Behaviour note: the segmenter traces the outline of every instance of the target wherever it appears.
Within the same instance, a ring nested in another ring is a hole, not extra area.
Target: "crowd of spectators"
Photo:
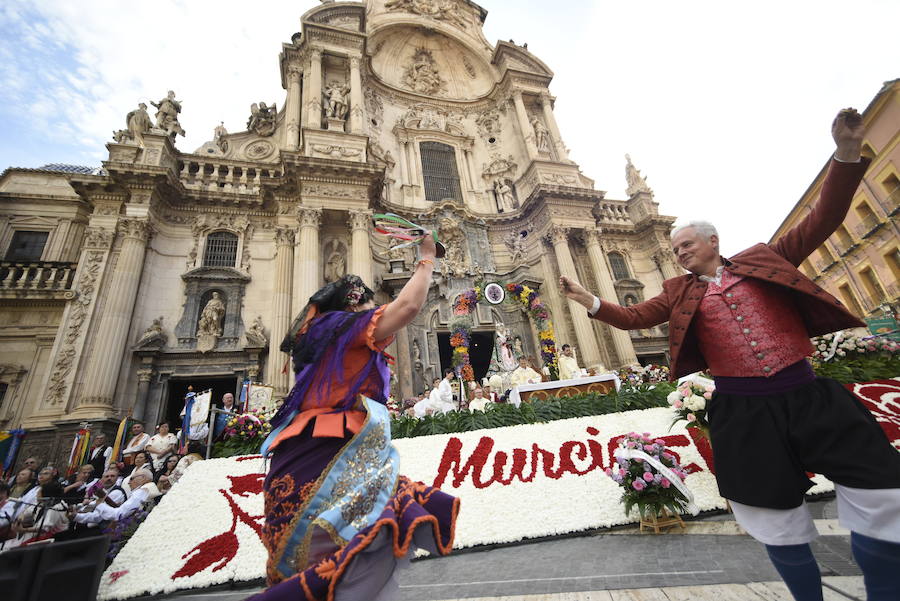
[[[154,436],[146,435],[142,424],[134,423],[119,463],[111,461],[111,448],[102,432],[96,436],[83,464],[69,478],[62,478],[54,465],[43,465],[38,457],[27,457],[21,469],[7,480],[0,481],[0,552],[46,539],[62,540],[99,535],[111,530],[119,520],[125,519],[141,509],[148,511],[169,491],[189,464],[202,456],[195,454],[182,455],[177,453],[178,441],[167,423],[160,423]]]

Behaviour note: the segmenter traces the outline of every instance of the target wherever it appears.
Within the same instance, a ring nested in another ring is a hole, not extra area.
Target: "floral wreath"
[[[450,325],[451,332],[452,364],[460,376],[466,381],[474,381],[474,373],[470,361],[469,351],[470,333],[472,325],[471,315],[479,301],[487,300],[483,293],[486,287],[499,285],[506,291],[505,302],[515,303],[523,307],[538,329],[541,359],[550,372],[551,379],[558,380],[558,360],[553,327],[548,309],[543,303],[535,290],[521,283],[485,283],[479,282],[475,287],[464,292],[458,296],[454,304],[453,311],[457,317]]]

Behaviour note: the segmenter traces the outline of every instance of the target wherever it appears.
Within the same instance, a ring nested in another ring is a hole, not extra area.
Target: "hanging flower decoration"
[[[536,291],[528,286],[518,283],[508,283],[503,286],[508,293],[505,300],[521,305],[529,315],[538,330],[541,360],[548,369],[553,380],[558,380],[558,362],[555,335],[548,308],[544,305]],[[475,287],[460,294],[454,302],[453,313],[459,318],[451,324],[451,341],[453,366],[465,381],[474,381],[474,375],[469,356],[469,334],[472,324],[470,316],[479,301],[485,300],[483,293],[485,286],[480,283]]]

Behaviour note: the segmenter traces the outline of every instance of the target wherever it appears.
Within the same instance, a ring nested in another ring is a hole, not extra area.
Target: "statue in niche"
[[[213,142],[223,153],[227,152],[228,148],[228,143],[225,137],[228,133],[224,126],[224,122],[220,122],[220,124],[214,128]]]
[[[115,132],[114,137],[115,141],[119,143],[134,143],[143,146],[143,135],[148,132],[152,126],[152,122],[147,111],[147,105],[141,101],[137,109],[130,112],[126,115],[126,129]]]
[[[498,321],[495,325],[495,350],[496,360],[498,365],[502,371],[509,372],[515,370],[518,365],[512,344],[510,332],[502,321]]]
[[[531,120],[531,124],[534,130],[535,136],[535,140],[538,151],[544,153],[549,153],[550,149],[549,131],[537,117],[533,117]]]
[[[203,309],[198,322],[197,333],[198,342],[197,347],[199,351],[204,353],[212,350],[215,346],[217,339],[222,336],[222,321],[225,315],[226,309],[224,304],[220,298],[219,292],[213,292],[212,296]]]
[[[502,179],[497,179],[494,184],[494,189],[498,211],[502,213],[515,210],[515,200],[510,186]]]
[[[275,131],[276,127],[277,107],[274,102],[270,108],[264,101],[258,104],[254,102],[251,106],[251,114],[248,120],[247,129],[254,132],[258,135],[264,137],[271,136]]]
[[[449,216],[441,218],[439,228],[439,236],[446,248],[446,253],[443,259],[444,275],[459,277],[465,276],[470,267],[466,258],[466,236],[459,223],[455,218]]]
[[[422,373],[423,364],[421,356],[421,351],[418,340],[414,339],[412,343],[412,352],[413,364],[415,369],[417,373]]]
[[[518,336],[516,336],[513,343],[513,350],[517,360],[520,358],[525,356],[522,339]]]
[[[325,87],[324,92],[323,107],[328,118],[345,120],[349,111],[349,106],[348,97],[350,92],[349,86],[333,81]]]
[[[174,140],[177,135],[185,136],[185,132],[178,121],[178,114],[182,111],[181,102],[175,99],[175,92],[170,90],[167,94],[167,97],[160,100],[159,103],[151,102],[154,107],[158,109],[155,116],[156,120],[156,127],[162,130],[167,135]]]
[[[258,316],[252,323],[250,327],[245,332],[248,347],[266,347],[268,344],[268,339],[266,335],[261,316]]]
[[[626,193],[627,193],[629,197],[641,192],[646,192],[652,194],[652,191],[648,185],[645,178],[641,175],[640,171],[633,165],[629,154],[626,154],[626,179],[628,186]]]
[[[445,83],[437,69],[435,61],[430,51],[424,48],[419,48],[414,52],[411,63],[406,68],[402,81],[407,87],[415,92],[426,95],[436,95],[444,89]]]
[[[345,275],[346,271],[344,254],[337,250],[332,252],[325,264],[324,269],[324,279],[326,283],[335,282]]]
[[[138,348],[146,348],[155,347],[159,348],[166,345],[167,337],[162,330],[162,325],[163,317],[161,316],[153,320],[152,324],[142,333],[135,346]]]
[[[524,243],[524,239],[521,233],[517,231],[511,231],[504,238],[504,243],[510,255],[511,260],[515,265],[525,259],[526,252]]]

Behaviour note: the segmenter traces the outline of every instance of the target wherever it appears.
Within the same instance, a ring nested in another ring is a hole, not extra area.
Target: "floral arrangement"
[[[396,417],[401,416],[403,409],[401,404],[393,395],[389,396],[387,401],[386,406],[391,417]]]
[[[675,410],[676,416],[673,425],[680,421],[687,421],[687,428],[698,428],[708,439],[709,431],[709,424],[707,418],[707,403],[712,397],[715,387],[711,380],[698,378],[685,380],[679,383],[676,389],[667,396],[667,402]]]
[[[618,376],[623,386],[630,387],[637,387],[643,384],[654,384],[668,381],[669,377],[669,370],[668,366],[650,364],[646,366],[634,365],[625,366],[619,370]]]
[[[475,287],[477,288],[467,290],[458,296],[454,304],[453,310],[455,315],[464,316],[471,314],[481,297],[481,287]]]
[[[269,422],[270,414],[262,411],[252,410],[252,411],[230,417],[222,434],[222,441],[214,444],[213,457],[226,457],[241,454],[247,454],[257,452],[265,439],[271,431],[271,426]]]
[[[450,343],[452,350],[452,364],[458,374],[467,382],[474,381],[474,374],[470,362],[469,348],[470,344],[470,334],[471,322],[468,315],[458,318],[450,324],[451,334]]]
[[[810,359],[816,373],[820,376],[834,379],[844,384],[873,381],[892,378],[900,374],[900,344],[884,336],[858,337],[847,331],[842,331],[817,337],[811,339],[814,351]]]
[[[680,514],[687,508],[689,501],[676,485],[647,460],[639,457],[629,458],[618,456],[615,464],[604,472],[624,489],[620,500],[624,505],[625,514],[630,514],[632,509],[637,505],[641,518],[659,515],[665,508],[675,515]],[[683,482],[690,470],[681,467],[675,455],[666,450],[666,442],[661,438],[652,438],[649,432],[641,434],[631,432],[619,441],[619,447],[627,449],[641,451],[667,468],[672,474]]]
[[[125,544],[137,530],[140,525],[146,518],[149,514],[149,511],[141,509],[121,519],[111,522],[102,532],[110,537],[110,545],[107,555],[107,561],[112,561]]]
[[[558,358],[555,343],[555,337],[549,311],[540,299],[536,291],[526,285],[511,283],[506,285],[507,290],[513,298],[518,300],[529,314],[538,331],[541,358],[544,365],[550,371],[551,379],[558,380]]]

